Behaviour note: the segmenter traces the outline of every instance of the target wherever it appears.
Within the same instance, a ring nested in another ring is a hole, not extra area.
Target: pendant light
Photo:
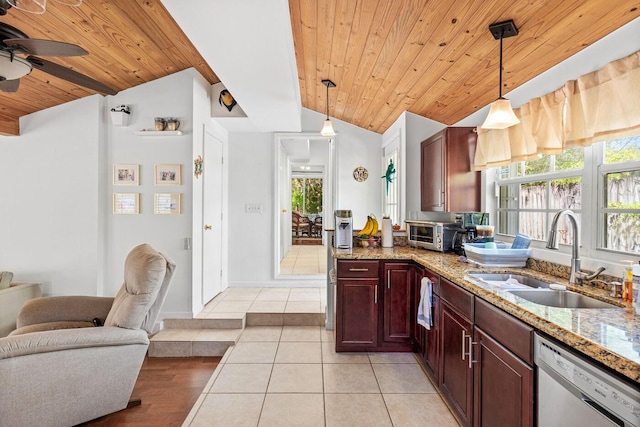
[[[503,46],[503,38],[515,36],[519,33],[512,19],[504,22],[497,23],[489,25],[489,29],[495,39],[500,39],[500,57],[499,80],[499,98],[490,105],[490,111],[485,121],[480,127],[484,129],[505,129],[521,122],[513,112],[510,101],[502,96]]]
[[[321,81],[324,86],[325,84],[326,88],[326,119],[323,127],[321,131],[321,135],[326,137],[331,136],[335,136],[335,132],[333,128],[332,124],[329,118],[329,88],[337,85],[330,80],[326,79]]]

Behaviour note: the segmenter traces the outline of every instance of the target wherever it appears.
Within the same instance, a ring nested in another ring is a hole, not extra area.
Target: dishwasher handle
[[[625,427],[624,421],[620,419],[593,400],[587,396],[581,393],[581,400],[586,404],[616,425],[621,427]]]

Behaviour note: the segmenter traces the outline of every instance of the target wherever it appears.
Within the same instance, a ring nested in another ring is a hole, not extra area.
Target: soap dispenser
[[[626,261],[627,263],[624,270],[623,277],[623,302],[633,303],[633,261]]]

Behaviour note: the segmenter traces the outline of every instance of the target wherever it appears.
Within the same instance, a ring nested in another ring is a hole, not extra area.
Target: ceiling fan
[[[30,73],[32,69],[36,68],[51,75],[75,84],[109,95],[115,95],[117,91],[85,75],[33,55],[65,57],[88,55],[87,51],[77,45],[63,42],[30,38],[20,30],[5,23],[0,22],[0,91],[9,92],[16,92],[19,87],[20,78]],[[25,57],[17,56],[17,54],[27,55]]]

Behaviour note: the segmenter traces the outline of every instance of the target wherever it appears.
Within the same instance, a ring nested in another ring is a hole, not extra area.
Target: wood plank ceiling
[[[46,12],[40,16],[11,8],[0,20],[21,30],[31,38],[53,40],[76,44],[88,51],[89,55],[78,57],[42,57],[56,63],[82,73],[119,91],[189,68],[194,67],[212,84],[220,81],[181,30],[159,0],[85,0],[80,7],[69,7],[53,1],[48,2]],[[18,118],[27,114],[97,93],[47,74],[34,68],[31,73],[21,79],[18,91],[14,93],[0,92],[0,134],[15,135],[19,133]]]
[[[521,85],[640,15],[640,0],[565,0],[559,1],[501,0],[436,1],[432,0],[289,0],[302,104],[307,108],[326,114],[326,89],[321,83],[322,79],[331,79],[338,87],[329,90],[330,116],[382,134],[404,110],[450,125],[466,117],[498,98],[499,64],[499,41],[494,39],[488,29],[489,24],[514,19],[520,35],[504,40],[503,79],[503,95]]]
[[[487,30],[490,23],[513,18],[521,33],[504,41],[504,94],[508,92],[640,15],[640,0],[559,0],[555,1],[495,0],[442,1],[424,0],[289,0],[302,106],[325,114],[326,88],[319,82],[328,77],[338,85],[330,91],[330,116],[382,134],[405,110],[448,124],[453,124],[494,100],[498,95],[499,44]],[[123,90],[194,66],[211,84],[221,81],[180,29],[159,0],[85,0],[81,7],[69,7],[50,0],[45,15],[35,15],[12,9],[0,20],[20,29],[30,37],[78,44],[91,53],[87,56],[66,58],[46,57],[51,61],[89,76],[117,90]],[[19,133],[18,117],[95,93],[35,69],[21,79],[18,93],[0,93],[0,134],[15,135]]]

